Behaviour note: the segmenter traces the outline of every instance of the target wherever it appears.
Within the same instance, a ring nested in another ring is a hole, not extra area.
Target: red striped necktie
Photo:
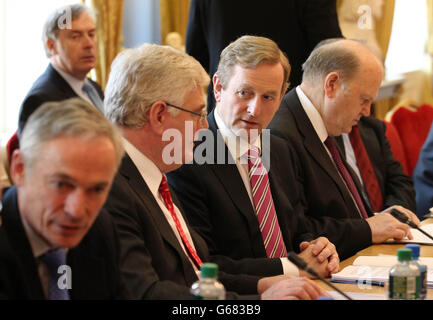
[[[325,140],[325,144],[330,152],[334,162],[338,170],[346,183],[347,186],[352,195],[359,210],[364,218],[367,220],[368,216],[361,198],[359,193],[353,180],[347,169],[344,165],[341,158],[335,143],[332,138],[328,136],[329,137]]]
[[[267,255],[268,258],[281,257],[285,257],[287,254],[278,221],[273,201],[269,183],[268,174],[261,161],[258,148],[255,146],[251,146],[251,148],[248,152],[248,158],[249,176],[254,204]]]
[[[180,236],[188,254],[198,269],[200,269],[202,262],[198,255],[188,240],[183,230],[174,208],[174,204],[173,204],[169,188],[166,177],[163,175],[159,188],[159,192],[161,195],[168,210],[169,210],[174,221],[178,232]]]

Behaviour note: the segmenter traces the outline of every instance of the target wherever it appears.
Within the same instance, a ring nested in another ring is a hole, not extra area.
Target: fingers
[[[261,297],[265,300],[314,300],[321,296],[325,295],[328,296],[328,293],[312,281],[306,278],[301,278],[300,277],[296,278],[283,280],[275,284],[270,288],[263,293]]]
[[[418,217],[411,211],[401,206],[397,205],[390,207],[393,208],[397,209],[407,215],[410,219],[412,221],[418,226],[419,226],[420,222]]]
[[[299,246],[300,248],[300,250],[301,252],[308,248],[310,244],[310,242],[304,241],[302,242],[301,242]]]
[[[329,260],[329,263],[327,267],[328,272],[331,274],[335,273],[339,271],[339,265],[340,261],[337,253],[334,253]]]

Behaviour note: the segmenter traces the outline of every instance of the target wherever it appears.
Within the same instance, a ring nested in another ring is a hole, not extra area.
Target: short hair
[[[330,72],[338,72],[340,75],[343,83],[351,80],[357,73],[360,67],[361,62],[355,51],[348,48],[343,45],[338,45],[339,42],[344,40],[341,38],[333,38],[321,41],[313,50],[308,58],[302,66],[303,70],[303,80],[313,85],[322,81]]]
[[[42,105],[29,117],[20,139],[20,149],[23,155],[26,165],[30,168],[41,153],[41,149],[44,143],[59,137],[68,136],[84,138],[85,140],[100,137],[107,137],[113,144],[116,153],[117,165],[119,165],[124,153],[122,137],[118,129],[112,124],[91,104],[79,98],[74,98],[58,102],[47,102]]]
[[[75,20],[83,13],[88,13],[94,20],[96,23],[96,16],[94,11],[87,6],[79,3],[61,7],[52,12],[48,17],[44,24],[42,36],[43,44],[44,49],[48,58],[52,55],[50,53],[46,45],[47,39],[57,40],[58,34],[60,28],[61,20],[65,18],[65,15],[70,15],[71,21]]]
[[[234,72],[234,67],[238,64],[245,68],[255,68],[262,64],[268,64],[273,65],[279,63],[282,65],[284,72],[284,79],[282,87],[283,94],[287,89],[289,85],[288,80],[291,69],[288,59],[273,40],[263,37],[245,35],[239,38],[226,47],[221,53],[218,68],[216,72],[220,80],[222,86],[225,90]]]
[[[159,100],[165,101],[175,105],[183,105],[187,95],[199,87],[203,89],[209,82],[209,76],[197,60],[184,52],[170,47],[153,44],[144,44],[136,48],[123,50],[113,61],[105,92],[104,106],[106,117],[117,125],[126,128],[141,128],[148,120],[147,113],[153,103]],[[169,112],[176,116],[178,111],[170,108]]]

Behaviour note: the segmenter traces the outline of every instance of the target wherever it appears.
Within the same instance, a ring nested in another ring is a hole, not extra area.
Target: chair
[[[433,121],[433,107],[429,105],[425,104],[416,109],[412,110],[405,107],[401,107],[394,111],[391,117],[390,122],[393,124],[397,131],[401,140],[403,147],[407,164],[407,172],[409,176],[411,176],[418,159],[420,150],[428,134],[431,125]]]
[[[396,160],[399,161],[403,168],[404,173],[409,176],[409,171],[406,157],[404,148],[401,139],[397,130],[391,122],[385,121],[386,129],[385,134],[390,144],[391,150]]]

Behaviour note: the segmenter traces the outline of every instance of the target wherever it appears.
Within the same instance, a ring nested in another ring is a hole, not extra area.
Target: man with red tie
[[[279,109],[270,125],[271,132],[289,141],[294,148],[302,176],[303,184],[308,206],[307,216],[315,231],[326,235],[337,247],[341,256],[346,257],[374,243],[380,243],[390,238],[401,239],[410,234],[408,226],[399,222],[388,213],[376,213],[360,192],[359,182],[354,175],[337,146],[334,138],[351,131],[353,126],[357,125],[362,117],[370,114],[371,103],[376,98],[383,74],[382,64],[366,47],[355,41],[340,39],[332,39],[321,42],[313,51],[303,66],[304,71],[302,84],[285,95]],[[414,213],[398,205],[413,221],[419,222]]]
[[[168,47],[146,44],[140,47],[123,51],[113,62],[107,87],[105,105],[106,117],[119,127],[123,135],[126,154],[118,171],[105,207],[115,219],[121,242],[121,269],[126,283],[136,299],[191,299],[189,288],[198,278],[197,274],[202,263],[210,260],[207,244],[194,229],[190,227],[175,193],[169,188],[165,174],[193,159],[193,144],[196,131],[208,127],[203,91],[209,80],[208,76],[198,61],[185,53]],[[267,268],[268,259],[234,260],[223,256],[225,261],[238,271],[234,274],[226,273],[227,265],[220,264],[219,279],[227,289],[227,299],[239,298],[239,294],[265,299],[314,299],[324,291],[307,278],[286,277]],[[253,265],[261,272],[245,274],[245,266]]]
[[[287,80],[290,73],[290,64],[275,42],[264,37],[244,36],[239,38],[223,50],[217,72],[213,78],[216,107],[208,116],[209,130],[203,131],[194,155],[194,164],[186,164],[179,169],[168,174],[169,182],[178,195],[191,224],[204,237],[213,256],[223,255],[236,259],[267,258],[281,274],[299,275],[299,270],[287,260],[285,252],[295,250],[324,277],[338,270],[338,258],[334,245],[325,238],[311,232],[303,213],[303,195],[293,165],[291,149],[283,139],[269,135],[269,130],[265,130],[279,105],[288,85]],[[214,142],[214,148],[206,150],[205,163],[200,160],[202,147],[208,145],[210,140]]]

